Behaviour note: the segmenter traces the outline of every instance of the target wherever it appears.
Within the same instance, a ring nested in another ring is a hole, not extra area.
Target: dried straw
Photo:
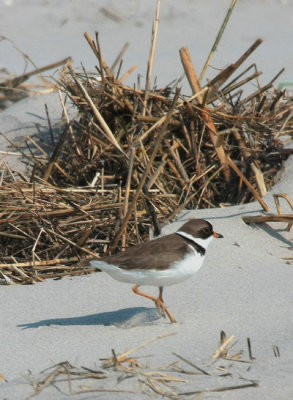
[[[48,278],[93,272],[81,260],[120,250],[147,240],[154,233],[159,234],[161,225],[174,218],[182,208],[193,209],[238,204],[257,199],[265,211],[269,209],[262,197],[275,181],[275,177],[293,150],[283,148],[281,138],[293,132],[292,100],[286,93],[270,89],[278,74],[266,85],[261,87],[257,79],[260,74],[253,65],[229,82],[231,76],[261,43],[260,38],[233,63],[215,76],[205,87],[201,86],[187,47],[180,50],[181,60],[193,93],[189,98],[170,86],[157,90],[151,90],[151,80],[158,28],[160,1],[158,1],[152,36],[148,77],[145,90],[130,87],[121,82],[134,71],[132,66],[118,79],[122,66],[121,60],[116,77],[103,57],[98,35],[93,40],[87,32],[85,37],[98,60],[97,73],[78,72],[67,66],[58,84],[58,89],[66,95],[79,111],[79,118],[70,121],[63,100],[62,104],[66,122],[60,138],[51,137],[51,145],[56,142],[51,153],[37,137],[24,138],[22,145],[11,144],[16,152],[22,155],[32,170],[30,178],[11,170],[7,163],[2,163],[0,181],[0,263],[2,282],[31,283]],[[244,88],[255,79],[258,90],[243,97]]]

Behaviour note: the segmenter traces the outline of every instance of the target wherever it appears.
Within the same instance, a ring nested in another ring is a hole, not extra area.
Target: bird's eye
[[[206,236],[209,236],[211,233],[209,227],[204,228],[202,229],[202,233]]]

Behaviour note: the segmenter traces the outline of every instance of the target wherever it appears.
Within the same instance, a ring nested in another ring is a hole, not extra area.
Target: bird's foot
[[[177,322],[176,320],[171,314],[167,308],[164,302],[159,298],[158,297],[155,301],[155,304],[160,314],[165,318],[166,318],[166,313],[169,318],[171,323],[175,323]]]

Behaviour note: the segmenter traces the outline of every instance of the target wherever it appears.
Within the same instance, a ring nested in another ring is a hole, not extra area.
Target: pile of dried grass
[[[182,47],[180,54],[183,66],[194,95],[188,98],[168,86],[160,90],[150,91],[148,81],[145,90],[128,87],[122,82],[133,71],[133,67],[121,78],[108,67],[102,56],[98,40],[94,42],[87,33],[87,39],[99,62],[98,74],[77,74],[69,66],[58,86],[79,110],[79,118],[68,122],[51,156],[42,149],[43,157],[33,157],[33,173],[29,183],[23,176],[20,180],[11,170],[3,171],[1,181],[0,224],[2,273],[6,280],[28,283],[50,277],[78,274],[92,271],[75,263],[86,256],[110,252],[148,239],[150,227],[158,235],[162,223],[173,219],[183,207],[193,209],[247,202],[256,197],[267,212],[268,208],[261,198],[272,185],[276,176],[288,154],[282,147],[281,136],[293,133],[292,100],[286,93],[271,89],[274,79],[262,88],[258,83],[258,70],[245,78],[251,67],[224,86],[228,79],[262,41],[256,41],[239,60],[222,71],[202,89],[192,64],[188,49]],[[242,99],[244,86],[253,80],[257,83],[258,91]]]

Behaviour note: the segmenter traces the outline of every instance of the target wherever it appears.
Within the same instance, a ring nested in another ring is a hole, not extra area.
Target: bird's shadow
[[[130,328],[138,326],[150,325],[162,318],[156,308],[136,307],[132,308],[127,308],[114,311],[68,318],[56,318],[16,325],[23,329],[36,328],[55,325],[59,326],[98,325],[109,326],[113,325],[122,328]]]

